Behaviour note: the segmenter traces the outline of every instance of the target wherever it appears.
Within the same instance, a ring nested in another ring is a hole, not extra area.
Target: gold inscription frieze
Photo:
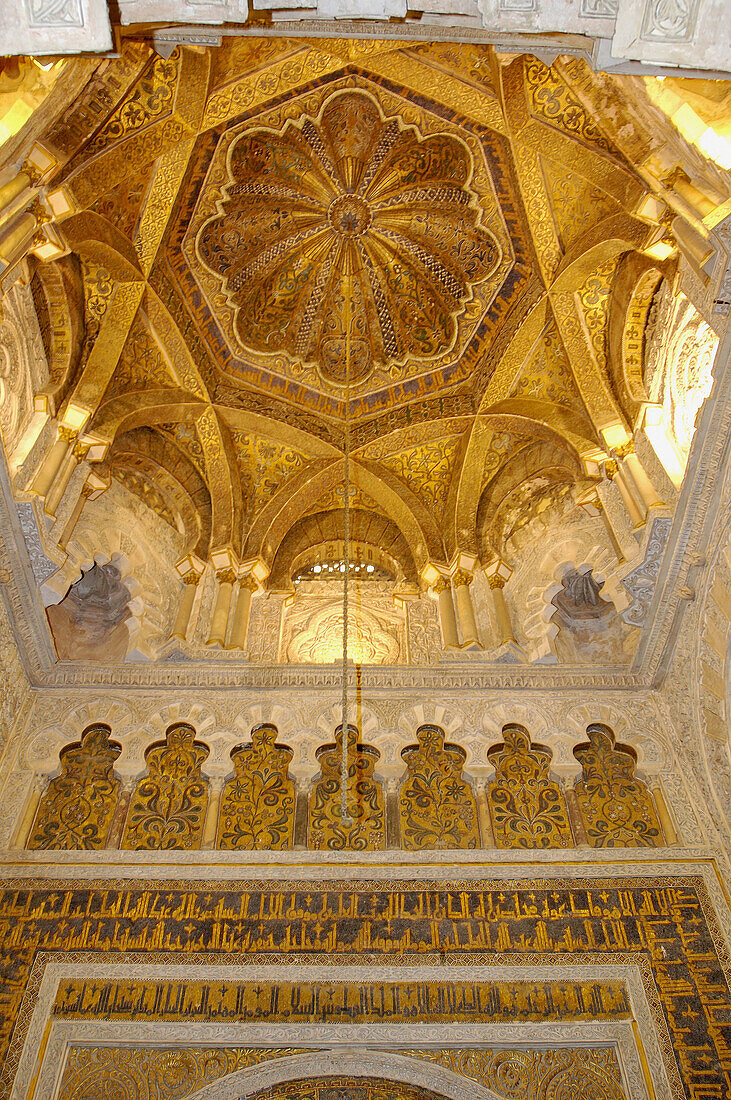
[[[469,1022],[614,1019],[632,1016],[624,985],[620,981],[463,983],[452,981],[368,982],[237,982],[170,980],[100,980],[96,978],[63,981],[59,986],[53,1012],[59,1017],[170,1021],[182,1020],[353,1023],[380,1021],[401,1022]]]
[[[376,965],[386,958],[412,966],[433,957],[494,963],[581,961],[598,956],[624,967],[634,961],[650,984],[653,1001],[664,1017],[687,1099],[728,1100],[731,1087],[731,992],[724,968],[722,938],[701,879],[617,878],[590,886],[579,880],[492,881],[434,886],[401,882],[294,883],[276,889],[249,882],[200,882],[195,888],[172,883],[8,883],[0,895],[0,1063],[12,1064],[5,1054],[33,971],[37,976],[55,953],[71,953],[77,969],[61,991],[66,1012],[106,1012],[113,1003],[121,1014],[169,1011],[235,1012],[238,992],[233,982],[220,981],[210,990],[180,983],[179,973],[160,981],[126,981],[104,1002],[107,974],[94,990],[90,975],[84,976],[84,960],[153,962],[162,955],[211,965],[261,960],[330,962],[367,959]],[[371,982],[364,1001],[334,982],[333,999],[318,1000],[322,1014],[327,1003],[349,1020],[349,1013],[403,1012],[421,1004],[424,1016],[487,1013],[489,1018],[522,1019],[557,1011],[555,997],[580,997],[573,977],[567,983],[557,974],[547,1001],[547,987],[536,982],[477,994],[478,978],[458,989],[453,982],[428,983],[429,993],[406,980]],[[297,984],[290,971],[275,1004],[273,989],[247,990],[244,1006],[250,1013],[290,1011],[298,1004],[312,1017],[314,992],[305,973]],[[563,1011],[624,1011],[620,992],[603,976],[582,982],[581,997]],[[0,1098],[10,1094],[11,1070],[0,1070]]]

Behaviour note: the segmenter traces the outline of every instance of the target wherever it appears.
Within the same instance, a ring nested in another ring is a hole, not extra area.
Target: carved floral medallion
[[[494,273],[501,260],[501,249],[492,233],[482,226],[476,195],[469,187],[474,165],[467,145],[451,134],[438,133],[423,137],[416,127],[385,115],[373,96],[361,90],[344,90],[329,96],[317,117],[307,114],[275,131],[262,127],[243,132],[228,148],[227,179],[215,213],[197,232],[198,259],[219,281],[226,303],[233,311],[235,336],[243,349],[261,353],[283,352],[294,361],[314,363],[329,382],[366,379],[376,366],[388,368],[414,359],[429,362],[455,346],[459,317],[477,285]]]

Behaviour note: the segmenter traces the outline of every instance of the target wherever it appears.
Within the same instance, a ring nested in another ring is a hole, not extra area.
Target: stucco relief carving
[[[0,315],[0,430],[6,454],[13,453],[33,412],[33,394],[39,391],[47,377],[48,369],[29,288],[15,284],[3,297]]]
[[[673,298],[665,287],[661,288],[650,314],[646,339],[644,381],[652,400],[663,406],[663,420],[683,465],[687,462],[696,425],[697,415],[713,384],[713,367],[719,336],[687,298]]]

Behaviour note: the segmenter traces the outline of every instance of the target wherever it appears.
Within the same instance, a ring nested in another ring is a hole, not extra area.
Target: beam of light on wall
[[[680,489],[685,471],[685,465],[678,451],[665,426],[663,406],[658,405],[649,405],[646,410],[644,427],[645,433],[658,458],[676,489]]]
[[[650,98],[670,119],[685,139],[696,146],[703,154],[723,169],[731,169],[731,142],[701,118],[689,103],[685,102],[675,89],[667,88],[663,78],[646,77],[645,84]]]

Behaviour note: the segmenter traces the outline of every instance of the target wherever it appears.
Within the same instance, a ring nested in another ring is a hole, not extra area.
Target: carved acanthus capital
[[[635,449],[635,444],[633,439],[629,439],[624,443],[613,448],[613,452],[620,461],[625,459],[629,455],[634,453]]]
[[[240,589],[247,589],[253,593],[258,589],[258,583],[255,577],[251,573],[242,575],[238,579],[238,584]]]
[[[73,445],[77,438],[78,434],[77,430],[74,429],[62,424],[60,424],[58,428],[58,433],[59,439],[68,444]]]
[[[505,586],[507,578],[504,577],[498,574],[488,575],[488,582],[491,590],[502,590]]]
[[[201,574],[192,569],[182,577],[183,584],[197,587],[201,578]]]
[[[229,567],[216,571],[216,577],[220,585],[221,584],[233,584],[236,580],[236,573],[234,569]]]
[[[608,479],[613,481],[619,471],[618,462],[612,459],[607,459],[604,464],[604,468],[606,476]]]
[[[35,218],[36,222],[39,227],[53,220],[53,216],[46,206],[41,203],[40,199],[36,197],[27,208],[29,213]]]
[[[473,575],[465,570],[461,569],[455,572],[452,576],[452,584],[455,588],[462,587],[468,587],[473,581]]]
[[[437,594],[438,595],[451,588],[451,582],[449,578],[442,575],[441,574],[435,582],[432,587]]]

